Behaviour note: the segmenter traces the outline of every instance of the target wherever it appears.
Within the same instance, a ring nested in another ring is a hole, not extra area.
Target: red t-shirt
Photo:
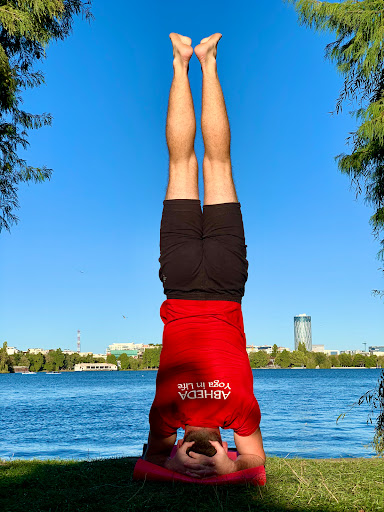
[[[158,436],[167,437],[175,433],[178,428],[183,428],[187,425],[206,427],[221,427],[225,429],[232,429],[240,436],[250,436],[260,425],[260,411],[258,403],[253,393],[253,377],[246,349],[246,343],[241,306],[238,302],[225,301],[167,299],[163,303],[160,310],[160,315],[164,323],[163,343],[156,383],[156,395],[149,414],[149,421],[152,432]]]

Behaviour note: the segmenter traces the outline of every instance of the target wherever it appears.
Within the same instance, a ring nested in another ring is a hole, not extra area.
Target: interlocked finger
[[[214,476],[218,473],[212,468],[206,467],[205,468],[199,469],[191,469],[185,473],[188,475],[197,478],[201,478]]]
[[[190,450],[189,455],[190,457],[195,460],[198,461],[203,464],[208,465],[214,464],[212,461],[212,457],[209,457],[205,455],[191,451]]]
[[[209,465],[205,464],[196,463],[190,462],[185,462],[184,464],[184,468],[185,467],[192,470],[196,470],[213,469],[214,467],[214,463],[210,463]]]

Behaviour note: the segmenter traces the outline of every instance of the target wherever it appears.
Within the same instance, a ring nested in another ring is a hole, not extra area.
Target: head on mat
[[[169,154],[168,184],[163,204],[160,232],[159,276],[166,297],[159,310],[164,325],[163,344],[156,381],[156,392],[149,416],[150,431],[144,459],[177,472],[198,478],[230,473],[264,464],[265,456],[260,429],[260,409],[253,391],[253,376],[248,359],[241,306],[248,274],[247,254],[241,208],[233,179],[230,151],[231,134],[224,98],[217,71],[217,46],[223,34],[216,33],[204,38],[192,49],[192,38],[171,32],[173,60],[173,78],[170,90],[166,126],[166,138]],[[194,149],[196,122],[188,75],[192,54],[198,59],[202,73],[202,102],[201,125],[205,151],[202,166],[204,185],[203,207],[200,200],[198,163]],[[227,456],[226,444],[221,441],[220,428],[232,430],[238,455],[235,461]],[[185,429],[185,434],[174,457],[170,458],[179,428]]]

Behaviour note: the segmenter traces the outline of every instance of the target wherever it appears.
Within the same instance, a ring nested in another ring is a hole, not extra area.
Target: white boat
[[[36,372],[32,372],[28,371],[29,372],[21,372],[19,373],[26,374],[36,374]]]
[[[46,372],[46,374],[61,374],[61,372],[56,371],[52,371],[50,372]]]

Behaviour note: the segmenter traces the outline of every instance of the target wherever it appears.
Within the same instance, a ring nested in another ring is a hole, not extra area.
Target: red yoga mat
[[[133,476],[133,480],[159,481],[177,481],[187,483],[194,483],[202,485],[228,485],[249,484],[257,486],[263,486],[266,482],[265,466],[259,466],[254,468],[250,468],[224,475],[220,475],[203,479],[199,479],[178,473],[172,471],[139,458],[135,466]],[[237,457],[237,451],[228,451],[228,456],[234,461]],[[175,455],[177,448],[176,446],[172,449],[171,457]]]

